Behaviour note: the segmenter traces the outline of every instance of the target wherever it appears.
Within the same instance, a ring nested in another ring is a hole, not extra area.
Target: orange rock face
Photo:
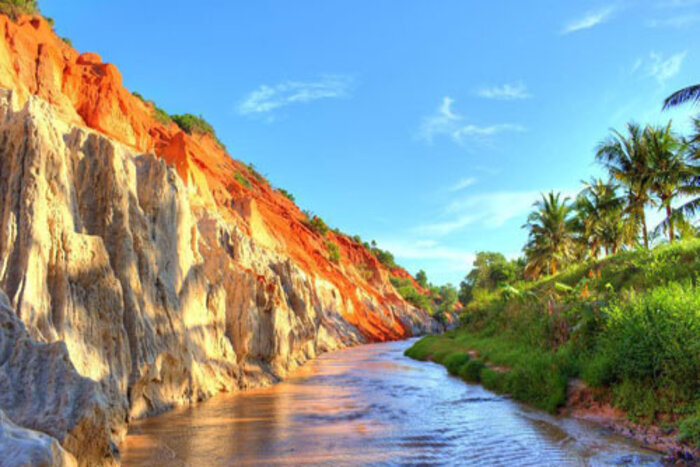
[[[164,124],[155,118],[153,108],[123,87],[121,74],[114,65],[105,62],[95,53],[78,53],[56,36],[49,24],[41,17],[23,16],[16,23],[0,15],[2,35],[0,42],[0,87],[15,90],[21,103],[33,94],[51,103],[68,122],[89,127],[144,152],[153,152],[175,167],[180,176],[192,190],[195,202],[208,209],[215,209],[225,218],[236,223],[260,244],[289,256],[306,271],[333,284],[341,291],[348,305],[345,318],[370,340],[390,340],[408,336],[411,331],[397,319],[383,320],[372,310],[367,309],[365,296],[385,305],[402,305],[403,301],[395,292],[388,279],[390,274],[414,279],[400,267],[390,272],[364,247],[345,236],[330,232],[323,238],[304,224],[305,217],[298,207],[241,163],[233,159],[208,135],[188,135],[173,123]],[[329,261],[325,241],[337,243],[340,253],[339,264]],[[236,180],[236,174],[249,182],[244,185]]]

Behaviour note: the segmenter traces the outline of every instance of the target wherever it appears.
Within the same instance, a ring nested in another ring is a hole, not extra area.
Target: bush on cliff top
[[[185,132],[189,134],[203,134],[208,135],[213,138],[222,149],[226,150],[225,146],[218,138],[212,125],[205,120],[202,116],[196,116],[192,114],[187,113],[183,114],[176,114],[170,115],[170,118]]]
[[[39,9],[37,0],[0,0],[0,13],[9,16],[14,22],[22,14],[34,15],[39,14]]]

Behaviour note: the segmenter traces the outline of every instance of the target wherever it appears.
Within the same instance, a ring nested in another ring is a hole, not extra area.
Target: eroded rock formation
[[[8,295],[0,294],[0,410],[0,451],[6,449],[8,436],[31,449],[23,454],[70,464],[73,455],[82,465],[118,463],[118,449],[129,420],[209,397],[216,393],[270,384],[321,352],[374,340],[393,339],[440,329],[432,317],[402,301],[388,281],[389,272],[358,243],[331,231],[325,238],[306,227],[298,207],[248,172],[250,187],[232,181],[243,169],[207,136],[187,135],[174,126],[157,123],[150,115],[152,109],[122,88],[117,70],[91,54],[79,55],[55,37],[43,19],[23,17],[15,24],[0,16],[5,39],[0,41],[0,83],[11,89],[0,91],[0,288]],[[342,257],[337,265],[327,259],[323,243],[329,238],[338,244]]]

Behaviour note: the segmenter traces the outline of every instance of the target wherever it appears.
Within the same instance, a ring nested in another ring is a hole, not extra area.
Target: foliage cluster
[[[234,179],[242,186],[248,189],[252,189],[252,185],[250,181],[244,175],[237,171],[237,172],[234,173]]]
[[[0,0],[0,13],[8,16],[15,22],[21,14],[35,15],[39,13],[38,0]],[[47,19],[52,26],[53,24],[53,20]]]
[[[287,198],[294,203],[295,202],[295,198],[292,193],[282,188],[277,188],[278,192]]]
[[[219,140],[212,125],[205,120],[201,115],[197,116],[189,113],[177,114],[170,115],[170,119],[178,125],[178,127],[188,134],[206,134],[213,138],[222,149],[226,150],[226,146]]]
[[[328,252],[328,257],[331,262],[338,264],[340,260],[340,252],[339,248],[337,244],[329,240],[324,243]]]

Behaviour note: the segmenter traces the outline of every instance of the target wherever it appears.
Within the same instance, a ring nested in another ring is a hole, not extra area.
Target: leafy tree
[[[698,164],[700,163],[700,118],[693,119],[694,127],[694,133],[687,141],[689,157],[692,162],[691,166],[694,172],[692,179],[695,186],[700,186],[700,169]],[[666,109],[690,102],[695,103],[700,102],[700,84],[695,84],[677,91],[665,99],[663,108]],[[700,210],[700,196],[695,196],[674,211],[676,215],[681,215],[687,218],[695,216]]]
[[[628,123],[626,136],[614,129],[612,135],[599,143],[596,153],[596,157],[608,170],[612,178],[621,183],[626,189],[627,204],[626,209],[635,225],[641,227],[644,247],[648,249],[649,244],[648,237],[648,231],[645,213],[646,206],[652,203],[650,191],[651,178],[650,171],[650,163],[642,129],[636,123]]]
[[[610,252],[616,253],[619,246],[626,240],[626,233],[631,230],[624,228],[627,224],[622,221],[624,201],[617,193],[618,185],[611,181],[606,183],[599,179],[592,179],[588,182],[584,182],[584,188],[577,197],[574,203],[574,212],[573,225],[577,235],[577,240],[582,247],[587,250],[588,255],[593,259],[597,258],[601,247],[605,249],[606,254]],[[586,255],[580,253],[580,258]]]
[[[438,309],[438,312],[444,313],[453,311],[456,304],[458,300],[458,294],[457,290],[453,285],[449,283],[440,287],[440,297]]]
[[[645,144],[650,162],[651,181],[650,186],[651,191],[659,199],[659,208],[665,210],[666,218],[655,230],[667,230],[670,243],[675,239],[675,225],[684,222],[681,211],[673,212],[672,203],[680,196],[687,196],[700,193],[700,188],[694,179],[693,168],[681,143],[671,130],[671,122],[663,127],[647,127],[644,134]]]
[[[416,280],[421,287],[426,288],[427,288],[428,284],[427,274],[426,274],[424,270],[420,269],[417,273],[415,277]]]
[[[536,276],[543,270],[547,270],[551,274],[556,274],[559,266],[565,263],[573,257],[574,247],[573,222],[571,218],[572,208],[567,198],[562,199],[560,193],[550,192],[546,195],[542,194],[542,199],[535,203],[536,210],[529,215],[527,222],[523,227],[529,229],[529,239],[525,248],[525,252],[528,260],[526,269],[531,275]]]

